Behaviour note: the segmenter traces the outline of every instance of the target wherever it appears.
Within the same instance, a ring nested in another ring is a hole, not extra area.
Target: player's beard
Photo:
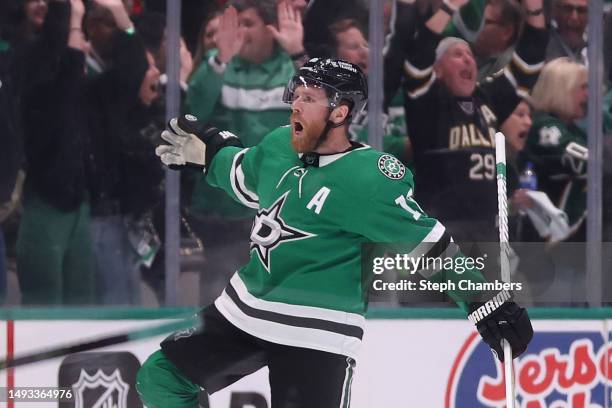
[[[308,122],[296,115],[292,114],[291,117],[291,142],[295,151],[299,153],[304,153],[314,151],[317,147],[325,127],[325,121],[318,121],[315,123]],[[302,125],[302,129],[298,134],[295,129],[294,124],[295,121],[299,121]]]

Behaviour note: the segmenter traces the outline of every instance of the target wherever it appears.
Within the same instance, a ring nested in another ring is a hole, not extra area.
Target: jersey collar
[[[349,148],[342,152],[331,154],[320,154],[315,152],[301,153],[297,154],[302,162],[303,162],[305,167],[311,166],[314,167],[323,167],[328,165],[336,161],[354,151],[359,150],[370,148],[368,145],[360,143],[354,141],[350,141],[351,145]]]

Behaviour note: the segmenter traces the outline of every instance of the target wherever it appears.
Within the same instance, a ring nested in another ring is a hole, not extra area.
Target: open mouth
[[[300,122],[296,121],[294,121],[293,124],[293,128],[295,133],[299,133],[303,131],[303,126]]]
[[[461,70],[460,74],[460,78],[464,79],[465,80],[471,80],[472,78],[472,74],[471,70],[467,69],[463,70]]]

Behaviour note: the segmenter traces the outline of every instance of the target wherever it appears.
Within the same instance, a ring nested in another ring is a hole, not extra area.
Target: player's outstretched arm
[[[166,129],[161,134],[161,138],[168,144],[162,144],[155,149],[156,155],[160,157],[161,161],[168,166],[193,166],[203,171],[211,162],[215,154],[223,147],[232,146],[243,147],[237,136],[230,132],[226,131],[221,131],[214,127],[209,126],[200,121],[195,116],[187,114],[170,120]]]

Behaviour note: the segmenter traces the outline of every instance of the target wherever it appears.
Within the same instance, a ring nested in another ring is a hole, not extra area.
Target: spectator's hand
[[[517,189],[512,195],[510,199],[511,204],[515,207],[519,209],[533,208],[534,204],[533,200],[529,196],[526,189]]]
[[[187,80],[193,69],[193,59],[191,54],[187,47],[185,42],[183,38],[181,38],[180,43],[180,81],[183,83],[187,83]]]
[[[457,9],[461,8],[462,7],[470,1],[471,0],[445,0],[449,3],[450,3],[452,8]]]
[[[85,12],[85,8],[82,0],[70,0],[70,8],[71,12],[69,25],[68,30],[69,28],[68,47],[85,52],[85,47],[86,41],[82,29],[82,23]]]
[[[429,30],[435,33],[441,34],[444,30],[450,21],[453,13],[457,11],[467,3],[470,1],[468,0],[442,0],[444,1],[439,3],[440,7],[437,10],[427,21],[425,25]],[[441,6],[446,6],[451,10],[446,10]]]
[[[244,28],[239,25],[238,18],[238,14],[236,10],[233,6],[229,6],[220,17],[219,27],[216,36],[216,40],[218,52],[217,58],[223,63],[229,62],[233,57],[237,55],[242,47],[244,40]]]
[[[85,13],[85,8],[82,0],[70,0],[71,6],[71,27],[81,27],[82,20]]]
[[[296,11],[294,7],[291,6],[287,0],[282,0],[277,4],[278,24],[278,29],[272,25],[267,26],[268,30],[272,33],[275,39],[287,54],[292,55],[300,54],[304,51],[303,42],[304,32],[300,13]]]
[[[128,13],[122,1],[123,0],[93,0],[100,6],[106,8],[111,12],[116,23],[118,28],[122,30],[127,30],[133,28],[133,24],[129,17]]]

